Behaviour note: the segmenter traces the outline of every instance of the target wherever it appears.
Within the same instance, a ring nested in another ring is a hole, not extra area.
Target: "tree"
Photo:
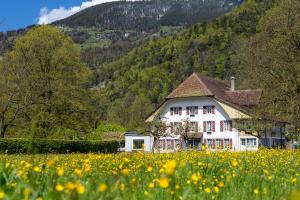
[[[22,94],[24,89],[21,83],[24,77],[21,70],[17,70],[14,68],[7,67],[8,65],[7,57],[0,61],[0,117],[0,134],[1,138],[4,138],[6,133],[7,129],[15,125],[15,120],[18,118],[21,111],[25,106],[26,102],[25,102]]]
[[[259,110],[258,115],[262,115],[266,112],[270,115],[287,121],[294,125],[296,133],[300,125],[300,38],[300,2],[296,0],[281,0],[277,6],[267,12],[265,16],[260,21],[258,27],[258,33],[249,39],[241,41],[236,51],[236,55],[234,59],[235,70],[240,77],[239,79],[243,80],[242,84],[254,87],[258,87],[263,89],[262,109]]]
[[[90,71],[81,61],[80,47],[76,47],[72,40],[67,36],[54,27],[48,26],[41,26],[30,29],[24,36],[17,38],[13,50],[5,55],[6,65],[5,67],[20,75],[23,78],[14,80],[13,84],[17,83],[22,90],[22,98],[26,105],[22,111],[22,118],[26,128],[39,136],[46,137],[52,132],[63,129],[70,129],[78,132],[82,132],[87,128],[86,113],[86,109],[84,101],[89,83]],[[1,78],[7,80],[6,76]]]
[[[145,131],[150,133],[153,137],[152,152],[155,152],[156,149],[159,153],[159,149],[160,151],[158,144],[160,138],[169,136],[170,134],[166,131],[169,126],[167,126],[163,119],[159,118],[158,120],[155,120],[149,124],[149,131]]]

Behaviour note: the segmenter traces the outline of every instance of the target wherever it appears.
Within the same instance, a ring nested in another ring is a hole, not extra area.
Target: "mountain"
[[[196,23],[210,20],[229,11],[237,5],[240,2],[236,0],[152,0],[150,1],[134,1],[136,2],[125,1],[111,2],[97,5],[86,9],[72,16],[54,23],[54,25],[74,27],[96,27],[103,30],[133,30],[142,31],[159,30],[161,26],[182,26],[191,25]]]
[[[93,69],[97,68],[104,63],[108,63],[116,60],[134,48],[143,44],[152,38],[160,38],[180,31],[184,28],[199,22],[209,21],[230,11],[240,3],[240,0],[148,0],[144,1],[121,1],[105,3],[88,8],[65,19],[54,22],[52,25],[56,26],[72,37],[75,42],[82,48],[84,61]],[[12,46],[15,37],[26,32],[27,29],[21,29],[16,31],[10,31],[6,34],[0,34],[0,55]]]

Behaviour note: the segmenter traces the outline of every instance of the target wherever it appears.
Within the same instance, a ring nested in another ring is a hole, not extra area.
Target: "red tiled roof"
[[[194,73],[181,83],[172,93],[167,96],[167,99],[170,99],[184,97],[198,97],[213,96],[227,102],[232,104],[240,108],[246,109],[247,108],[259,104],[262,94],[262,90],[257,89],[253,90],[239,90],[231,91],[228,85],[222,81],[214,79],[210,77]]]

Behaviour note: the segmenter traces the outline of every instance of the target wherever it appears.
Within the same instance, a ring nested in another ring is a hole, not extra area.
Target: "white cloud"
[[[89,0],[91,1],[87,1],[83,2],[80,6],[75,6],[68,8],[66,8],[62,6],[61,7],[50,10],[49,10],[45,7],[41,8],[40,12],[40,16],[38,22],[38,24],[48,24],[58,20],[63,19],[72,15],[82,10],[95,5],[107,2],[117,1],[119,0]]]

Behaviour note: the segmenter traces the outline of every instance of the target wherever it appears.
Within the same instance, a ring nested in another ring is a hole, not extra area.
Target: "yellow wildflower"
[[[105,183],[101,183],[99,186],[98,190],[100,191],[98,192],[105,192],[106,191],[108,187]]]
[[[254,194],[258,194],[259,192],[259,190],[257,188],[253,190]]]
[[[60,192],[64,190],[64,187],[62,185],[58,184],[56,185],[56,189],[59,193]]]
[[[3,199],[5,197],[5,193],[2,191],[0,191],[0,199]]]
[[[154,183],[152,182],[150,183],[149,183],[148,187],[150,188],[154,188]]]
[[[209,188],[205,188],[204,191],[206,193],[211,193],[211,189]]]
[[[158,182],[160,187],[163,188],[167,188],[169,186],[169,182],[168,178],[165,177],[161,177],[163,178],[160,178]]]
[[[58,176],[62,176],[64,172],[63,168],[58,167],[56,171],[56,173]]]
[[[120,172],[124,175],[127,176],[129,174],[129,170],[128,169],[124,169]]]
[[[79,194],[83,194],[85,190],[84,186],[80,184],[77,184],[76,189],[77,193]]]
[[[177,165],[175,160],[169,160],[171,161],[167,161],[165,168],[166,168],[165,172],[168,174],[173,174],[175,170],[176,166]]]
[[[232,167],[236,167],[238,164],[238,162],[235,158],[233,161],[232,159],[231,165]]]

